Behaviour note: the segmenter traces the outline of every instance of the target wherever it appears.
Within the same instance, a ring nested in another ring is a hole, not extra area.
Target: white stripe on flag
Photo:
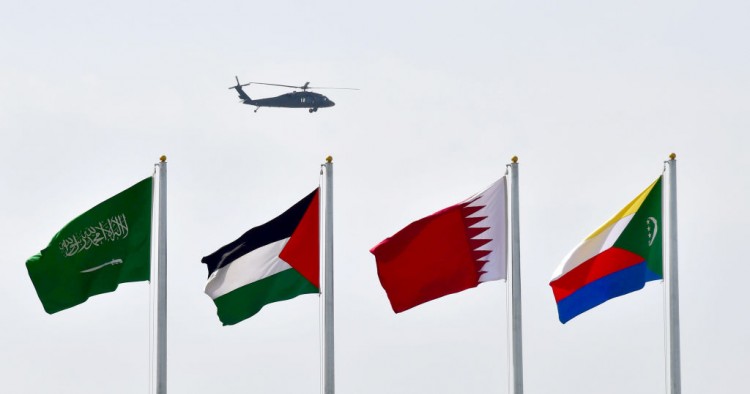
[[[291,266],[279,258],[279,255],[290,238],[285,239],[268,244],[254,250],[233,261],[232,263],[213,272],[209,278],[205,288],[205,293],[213,299],[217,298],[239,288],[291,268]]]
[[[633,217],[633,213],[619,220],[600,232],[594,237],[585,239],[574,249],[570,252],[556,270],[553,275],[552,281],[556,280],[573,269],[600,253],[612,247],[615,242],[620,236]]]

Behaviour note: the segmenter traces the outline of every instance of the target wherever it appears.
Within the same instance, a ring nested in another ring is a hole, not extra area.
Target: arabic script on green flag
[[[27,270],[46,312],[52,314],[85,302],[91,296],[114,291],[122,283],[149,280],[151,247],[152,195],[153,179],[149,177],[98,205],[71,221],[54,236],[48,246],[26,262]]]

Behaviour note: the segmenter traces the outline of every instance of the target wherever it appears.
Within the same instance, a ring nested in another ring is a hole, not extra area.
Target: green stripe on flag
[[[217,313],[223,325],[233,325],[256,314],[267,304],[291,299],[303,294],[318,293],[318,289],[294,269],[288,269],[239,288],[219,297],[213,300],[217,307]]]

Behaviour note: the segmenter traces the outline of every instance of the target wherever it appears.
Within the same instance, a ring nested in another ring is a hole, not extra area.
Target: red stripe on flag
[[[588,260],[556,280],[550,283],[557,303],[582,287],[590,283],[616,272],[643,262],[644,258],[629,251],[615,247],[611,247]]]
[[[318,189],[306,210],[304,215],[295,229],[286,245],[279,255],[280,258],[287,263],[320,290],[320,272],[319,264],[320,258],[320,241],[319,228],[320,224],[319,205],[319,189]]]

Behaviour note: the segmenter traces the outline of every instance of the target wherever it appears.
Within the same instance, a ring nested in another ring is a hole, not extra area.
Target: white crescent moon
[[[647,224],[650,223],[648,222],[653,223],[653,230],[648,244],[651,246],[656,238],[656,236],[658,232],[658,225],[657,220],[653,217],[648,217],[647,220]]]

